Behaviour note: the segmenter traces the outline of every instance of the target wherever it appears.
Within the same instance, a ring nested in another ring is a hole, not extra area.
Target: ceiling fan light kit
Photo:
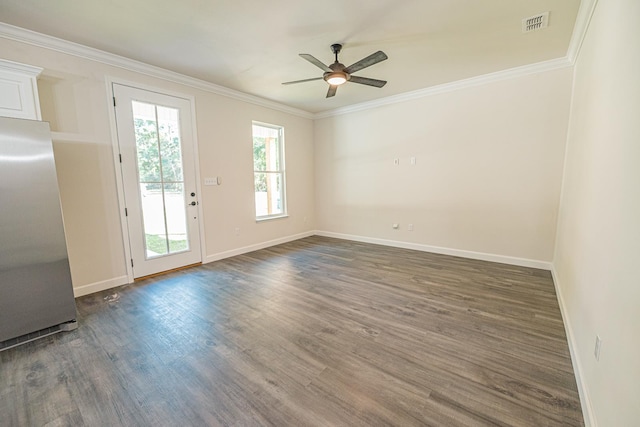
[[[282,84],[286,85],[318,80],[325,80],[330,86],[326,96],[327,98],[335,96],[338,86],[347,82],[351,82],[381,88],[387,83],[387,81],[356,76],[352,76],[351,74],[385,60],[388,59],[387,55],[381,51],[376,52],[347,67],[338,61],[338,55],[342,48],[342,44],[332,44],[331,49],[335,56],[335,62],[328,66],[309,54],[300,54],[300,56],[324,71],[323,77],[286,82]]]
[[[345,83],[349,80],[349,76],[345,73],[337,72],[334,72],[330,73],[325,73],[324,77],[323,77],[325,81],[331,85],[340,85]]]

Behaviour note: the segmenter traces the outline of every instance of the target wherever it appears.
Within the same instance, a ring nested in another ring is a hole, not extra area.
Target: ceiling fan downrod
[[[331,47],[331,51],[334,53],[335,57],[335,62],[338,63],[338,55],[340,52],[342,48],[342,45],[340,44],[332,44]]]

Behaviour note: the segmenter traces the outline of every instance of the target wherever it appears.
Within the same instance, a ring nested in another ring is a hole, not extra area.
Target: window
[[[284,145],[284,128],[277,126],[253,122],[253,144],[254,176],[256,219],[266,219],[286,215],[285,188]]]

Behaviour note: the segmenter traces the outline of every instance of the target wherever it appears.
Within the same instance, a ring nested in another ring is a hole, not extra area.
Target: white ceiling
[[[105,0],[99,1],[57,0],[0,0],[0,15],[3,22],[133,59],[314,113],[333,109],[524,65],[564,57],[567,53],[580,2],[576,0],[261,0]],[[378,50],[383,50],[390,59],[353,74],[389,81],[382,89],[350,83],[340,87],[335,97],[326,99],[327,84],[323,80],[284,86],[282,82],[322,76],[322,70],[299,57],[298,53],[309,53],[329,65],[334,60],[329,46],[337,42],[345,44],[339,60],[347,66]],[[548,11],[550,15],[548,28],[536,32],[522,34],[521,19]]]

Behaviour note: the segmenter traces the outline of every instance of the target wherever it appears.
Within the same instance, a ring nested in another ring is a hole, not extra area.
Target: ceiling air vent
[[[525,33],[536,31],[547,27],[549,18],[549,12],[545,12],[522,20],[522,32]]]

